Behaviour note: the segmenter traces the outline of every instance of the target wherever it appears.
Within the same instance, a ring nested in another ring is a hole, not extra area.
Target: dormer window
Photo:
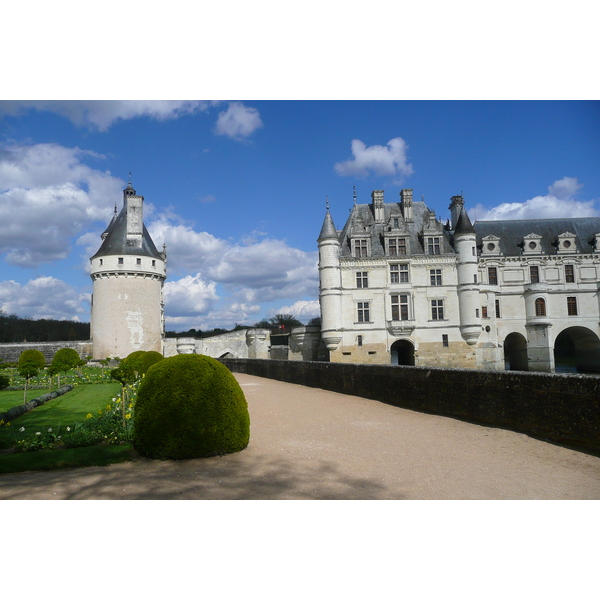
[[[428,237],[426,242],[427,246],[427,254],[440,254],[441,244],[441,237]]]
[[[542,254],[542,249],[541,242],[542,236],[532,233],[523,238],[523,254],[527,255],[536,254]]]
[[[576,236],[570,232],[566,232],[559,235],[556,244],[558,254],[577,253],[576,242]]]
[[[481,254],[482,256],[491,255],[500,255],[500,238],[492,235],[488,235],[482,239]]]
[[[368,239],[354,239],[352,243],[353,243],[353,256],[356,258],[368,257]]]
[[[388,247],[388,253],[390,256],[407,255],[407,240],[404,238],[389,238],[385,241],[387,241]]]

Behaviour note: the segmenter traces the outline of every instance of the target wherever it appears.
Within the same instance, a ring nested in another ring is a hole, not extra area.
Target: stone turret
[[[477,279],[478,271],[478,263],[476,243],[476,233],[466,211],[464,209],[464,202],[455,201],[460,197],[453,197],[453,206],[460,206],[460,212],[456,218],[454,234],[454,243],[457,254],[457,271],[458,283],[457,287],[460,319],[460,331],[463,338],[469,345],[476,345],[481,331],[481,320],[479,314],[479,283]]]
[[[118,356],[122,358],[137,350],[163,352],[164,326],[163,285],[166,278],[166,251],[158,252],[143,222],[143,196],[139,196],[129,183],[123,194],[123,207],[120,213],[114,215],[108,227],[102,234],[102,243],[97,253],[90,259],[93,287],[91,321],[91,331],[94,360]]]
[[[339,254],[340,250],[340,241],[327,205],[326,216],[318,239],[319,257],[320,304],[321,310],[321,331],[322,338],[328,350],[335,350],[342,338],[341,329],[341,274]]]

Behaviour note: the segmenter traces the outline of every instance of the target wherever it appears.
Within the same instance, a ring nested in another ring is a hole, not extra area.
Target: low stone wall
[[[237,359],[222,359],[223,364],[233,371],[373,399],[411,410],[456,418],[474,423],[517,431],[542,439],[600,454],[600,378],[591,376],[520,372],[510,371],[503,372],[491,371],[335,363]]]
[[[47,363],[51,363],[55,354],[59,349],[66,348],[72,348],[77,351],[81,359],[83,359],[92,354],[92,341],[56,341],[54,342],[36,342],[8,343],[0,344],[0,359],[4,362],[17,362],[22,352],[28,349],[35,349],[41,351],[44,356]]]

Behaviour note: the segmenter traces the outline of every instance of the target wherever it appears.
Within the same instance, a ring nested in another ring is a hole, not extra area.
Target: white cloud
[[[23,317],[30,317],[36,319],[60,319],[89,321],[89,294],[80,293],[64,282],[53,277],[46,276],[33,279],[24,285],[11,280],[0,282],[0,309],[8,314],[13,314]]]
[[[141,117],[148,117],[159,121],[178,118],[183,115],[207,111],[213,103],[202,101],[165,101],[143,100],[89,100],[59,101],[0,101],[0,114],[17,115],[23,114],[31,110],[46,111],[59,114],[67,118],[78,127],[85,127],[105,131],[117,121]]]
[[[157,219],[146,226],[157,248],[161,248],[165,243],[167,247],[168,268],[177,272],[197,272],[217,263],[228,248],[228,243],[224,240],[219,239],[206,232],[197,232],[190,225],[185,223],[174,214],[167,212],[159,214]]]
[[[248,300],[254,301],[286,297],[292,290],[301,289],[316,290],[318,285],[317,252],[306,252],[290,247],[283,240],[267,239],[248,246],[232,246],[222,257],[218,264],[208,269],[207,273],[210,278],[221,283],[249,288]]]
[[[543,196],[538,196],[522,202],[503,203],[490,209],[479,204],[468,211],[472,220],[503,220],[555,218],[600,216],[600,211],[594,207],[596,200],[584,201],[577,200],[575,196],[583,186],[576,178],[566,177],[556,181],[548,187],[549,193]]]
[[[254,108],[248,107],[239,102],[230,102],[227,111],[220,112],[215,128],[216,135],[224,135],[236,139],[241,139],[246,138],[250,135],[257,129],[263,126],[258,110]]]
[[[164,287],[165,311],[169,313],[169,317],[187,317],[208,312],[219,298],[216,292],[216,284],[213,282],[205,282],[199,273],[194,276],[187,276],[176,281],[166,281]]]
[[[10,264],[26,267],[32,267],[64,258],[70,253],[70,239],[97,220],[108,222],[113,200],[121,194],[123,182],[107,173],[92,168],[80,161],[86,157],[101,159],[100,155],[77,148],[66,148],[56,144],[39,144],[28,146],[16,145],[0,149],[0,254],[6,254],[5,260]]]
[[[303,322],[307,322],[314,317],[320,317],[320,305],[318,300],[300,300],[289,306],[283,306],[275,311],[270,311],[271,316],[275,316],[277,314],[292,314],[294,317]]]
[[[388,141],[387,146],[377,145],[367,147],[361,140],[355,139],[351,141],[351,149],[353,158],[335,164],[334,169],[340,176],[351,176],[365,178],[373,171],[376,175],[397,176],[410,176],[413,172],[412,165],[407,162],[407,152],[408,146],[402,138],[398,137]]]

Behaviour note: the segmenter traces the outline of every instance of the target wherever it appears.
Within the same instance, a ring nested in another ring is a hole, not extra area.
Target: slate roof
[[[341,245],[340,256],[345,257],[352,257],[352,251],[350,240],[358,233],[360,237],[368,237],[371,241],[371,257],[385,257],[385,250],[384,233],[393,238],[393,233],[397,232],[399,237],[408,235],[409,241],[409,255],[425,253],[421,234],[430,214],[430,209],[422,202],[413,200],[413,222],[405,223],[399,203],[384,203],[384,224],[375,224],[372,204],[355,204],[347,221],[339,237]],[[451,245],[449,233],[445,231],[442,224],[434,221],[435,232],[431,233],[441,237],[442,242],[441,254],[455,254]],[[392,218],[399,218],[400,228],[389,231],[389,223]]]
[[[142,247],[132,247],[127,245],[127,214],[125,205],[118,216],[114,217],[105,232],[107,235],[96,254],[92,258],[114,255],[127,255],[146,256],[163,260],[163,257],[156,248],[145,226],[143,226]]]
[[[499,244],[501,253],[508,256],[522,255],[521,246],[524,237],[532,233],[540,235],[543,254],[557,254],[555,245],[559,235],[568,232],[576,236],[575,245],[579,253],[590,253],[594,249],[590,242],[594,240],[594,235],[600,232],[600,217],[587,217],[583,218],[575,218],[487,221],[478,221],[473,225],[477,235],[477,243],[482,244],[482,238],[491,235],[500,238]]]

